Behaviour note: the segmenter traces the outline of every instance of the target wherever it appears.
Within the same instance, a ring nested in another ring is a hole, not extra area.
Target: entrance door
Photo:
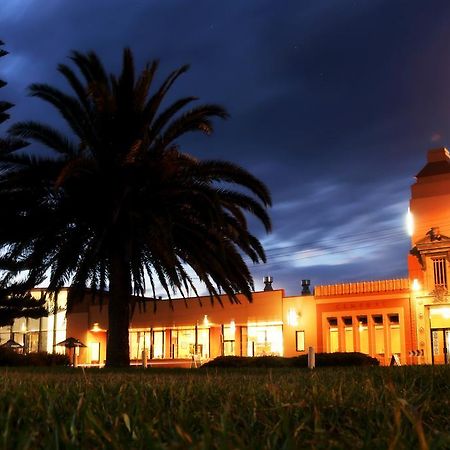
[[[438,329],[431,329],[431,336],[432,364],[450,364],[450,328],[440,328]]]

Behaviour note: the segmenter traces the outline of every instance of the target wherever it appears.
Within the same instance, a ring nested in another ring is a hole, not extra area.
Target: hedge
[[[307,354],[295,357],[264,356],[258,357],[250,357],[224,356],[218,357],[202,365],[202,367],[209,368],[221,367],[228,368],[241,368],[264,367],[268,368],[291,367],[307,367],[308,359]],[[357,366],[374,366],[379,365],[379,361],[365,354],[356,352],[346,353],[348,352],[338,352],[334,353],[316,353],[316,367],[334,367]]]
[[[70,361],[67,355],[63,354],[53,354],[45,352],[41,352],[25,354],[21,354],[9,349],[4,349],[0,348],[0,366],[41,366],[39,367],[48,366],[66,366],[70,365]]]

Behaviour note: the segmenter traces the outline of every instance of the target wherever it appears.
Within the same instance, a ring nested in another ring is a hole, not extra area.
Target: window
[[[28,332],[25,336],[25,344],[26,352],[29,353],[34,352],[38,352],[39,350],[39,341],[40,337],[38,331],[34,331],[36,332]]]
[[[345,351],[348,352],[353,352],[354,350],[354,345],[353,328],[351,327],[345,327]]]
[[[360,352],[362,353],[369,354],[369,338],[368,327],[367,316],[358,316],[357,318],[359,323],[358,330],[359,330]]]
[[[142,360],[142,353],[145,349],[149,353],[151,343],[150,336],[150,331],[129,331],[129,338],[130,360]]]
[[[390,327],[391,347],[391,352],[394,354],[400,354],[401,352],[401,341],[400,326],[398,325],[391,325]]]
[[[329,351],[330,353],[339,352],[339,337],[338,328],[336,327],[330,327],[329,332]]]
[[[299,352],[304,352],[305,350],[305,332],[303,331],[296,331],[296,351]]]
[[[234,356],[235,354],[235,334],[236,328],[234,322],[230,326],[226,326],[222,325],[223,341],[223,355],[226,356]]]
[[[98,342],[90,342],[89,344],[90,358],[91,363],[95,364],[96,363],[98,364],[100,361],[100,343]]]
[[[203,358],[209,358],[209,328],[196,328],[192,329],[187,329],[171,330],[171,358],[191,358],[195,355],[201,356]]]
[[[388,314],[389,322],[392,324],[399,324],[399,314],[393,313],[395,314]]]
[[[249,325],[247,331],[248,335],[247,348],[247,356],[266,356],[268,355],[283,356],[283,344],[282,325],[268,325],[264,326],[254,325]]]
[[[164,358],[164,331],[160,330],[162,331],[154,331],[153,334],[153,341],[151,358],[160,359],[160,358]]]
[[[447,288],[447,281],[446,264],[446,260],[444,257],[442,257],[432,259],[433,263],[434,283],[436,287],[437,286]]]

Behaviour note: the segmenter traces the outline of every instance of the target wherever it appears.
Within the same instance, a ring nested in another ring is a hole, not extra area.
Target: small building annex
[[[427,162],[411,187],[410,214],[414,225],[411,237],[411,251],[408,257],[408,278],[357,282],[316,286],[312,295],[306,282],[303,286],[303,292],[296,296],[286,296],[283,289],[273,290],[271,277],[267,277],[265,290],[254,294],[253,303],[248,303],[243,297],[240,304],[230,304],[224,297],[223,306],[210,304],[209,297],[188,299],[186,307],[184,298],[172,300],[172,309],[167,300],[157,300],[156,313],[152,301],[147,308],[135,308],[130,325],[130,355],[132,362],[140,364],[144,354],[148,355],[150,364],[180,365],[191,360],[193,356],[206,360],[221,355],[259,356],[266,355],[294,356],[304,354],[311,345],[318,352],[362,352],[377,358],[383,364],[389,364],[392,356],[397,354],[402,364],[450,364],[450,297],[448,293],[448,279],[450,272],[450,155],[447,149],[441,148],[428,151]],[[102,306],[91,301],[90,294],[66,315],[64,310],[66,290],[58,295],[58,305],[54,305],[55,314],[39,320],[26,319],[16,320],[13,326],[0,328],[0,344],[11,338],[24,345],[27,351],[53,351],[54,345],[68,336],[76,337],[87,345],[79,350],[79,364],[102,365],[106,356],[106,339],[108,327],[106,298]]]

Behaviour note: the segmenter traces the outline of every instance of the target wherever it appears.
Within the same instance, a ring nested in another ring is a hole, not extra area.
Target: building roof
[[[427,157],[427,163],[422,169],[416,176],[416,178],[420,178],[444,174],[450,174],[450,155],[449,151],[445,148],[437,148],[429,151]]]

